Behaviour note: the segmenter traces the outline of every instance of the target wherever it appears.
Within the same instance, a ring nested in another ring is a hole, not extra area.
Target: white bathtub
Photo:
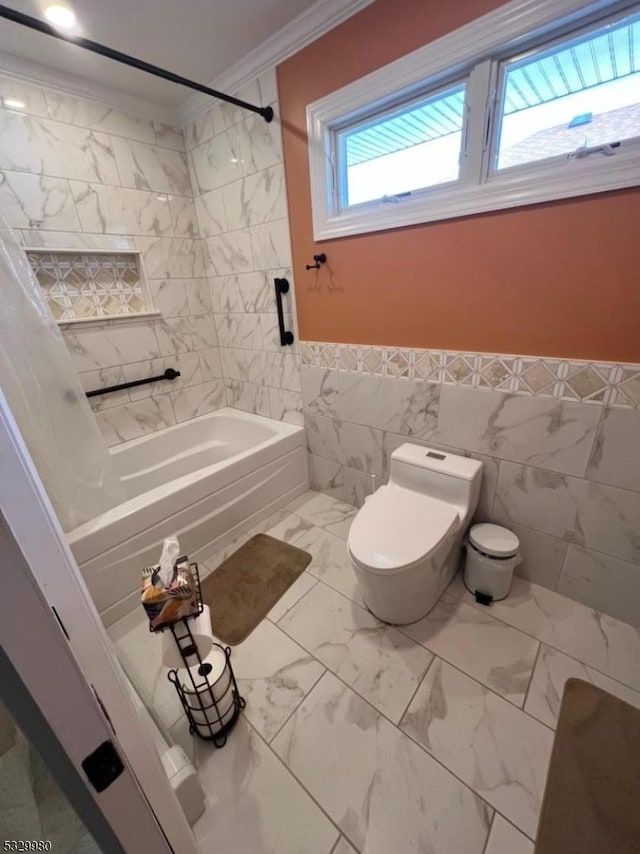
[[[304,428],[227,408],[116,446],[111,452],[118,467],[128,498],[124,503],[91,520],[68,534],[69,543],[98,609],[107,627],[139,605],[140,572],[143,567],[157,562],[164,537],[176,533],[183,552],[196,559],[206,550],[223,546],[237,535],[308,488]]]

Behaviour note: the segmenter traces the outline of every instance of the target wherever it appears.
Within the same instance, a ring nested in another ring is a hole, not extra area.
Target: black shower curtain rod
[[[134,57],[88,39],[64,34],[60,32],[54,27],[43,21],[4,6],[0,5],[0,17],[6,19],[80,47],[84,49],[161,78],[192,89],[222,100],[261,115],[267,123],[273,120],[273,110],[270,106],[260,107],[200,84]]]

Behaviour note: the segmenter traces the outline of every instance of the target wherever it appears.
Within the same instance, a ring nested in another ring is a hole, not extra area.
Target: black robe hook
[[[306,264],[306,271],[313,269],[319,269],[321,265],[327,261],[327,257],[325,253],[322,253],[313,255],[314,264],[310,265]]]

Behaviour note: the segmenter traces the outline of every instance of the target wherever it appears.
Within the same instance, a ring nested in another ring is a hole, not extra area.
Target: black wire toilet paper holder
[[[198,567],[194,561],[189,566],[196,594],[196,606],[192,614],[175,622],[156,627],[150,626],[150,631],[154,632],[170,630],[172,634],[190,682],[190,687],[184,685],[177,668],[172,668],[168,674],[169,681],[173,684],[189,724],[189,732],[212,742],[219,749],[226,744],[228,734],[235,724],[246,702],[240,694],[231,662],[231,648],[213,641],[211,647],[220,649],[225,657],[225,666],[221,674],[212,682],[209,677],[213,666],[202,658],[189,623],[204,611]],[[216,688],[225,680],[229,680],[222,693],[217,694]],[[231,692],[231,702],[227,702]]]

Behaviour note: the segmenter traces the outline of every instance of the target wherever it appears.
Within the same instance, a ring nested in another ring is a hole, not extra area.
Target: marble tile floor
[[[348,560],[345,540],[355,509],[323,494],[308,492],[218,553],[206,554],[200,568],[205,574],[255,532],[264,531],[310,551],[313,561],[245,642],[233,649],[233,665],[248,706],[222,751],[191,736],[160,664],[160,644],[136,614],[112,628],[111,634],[150,703],[176,742],[181,743],[199,768],[209,805],[194,829],[202,850],[231,854],[354,854],[531,854],[563,685],[571,675],[587,679],[640,708],[640,630],[517,577],[510,598],[487,609],[474,603],[457,576],[432,613],[416,624],[395,628],[380,623],[363,607]]]

